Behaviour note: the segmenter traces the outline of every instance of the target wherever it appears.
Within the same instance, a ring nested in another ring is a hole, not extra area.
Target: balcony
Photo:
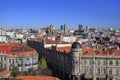
[[[25,64],[25,66],[30,66],[30,64]]]

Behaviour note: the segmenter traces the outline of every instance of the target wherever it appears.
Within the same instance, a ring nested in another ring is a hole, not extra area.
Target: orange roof
[[[114,53],[115,56],[120,56],[120,50],[115,50]]]
[[[45,44],[69,44],[69,42],[59,41],[52,40],[48,39],[45,39]]]
[[[36,41],[40,41],[44,40],[45,42],[45,44],[69,44],[69,42],[59,41],[48,39],[44,39],[40,37],[36,37]]]
[[[17,44],[17,45],[12,47],[10,51],[13,52],[17,52],[22,51],[20,52],[30,51],[34,50],[34,49],[24,44]]]
[[[90,48],[88,49],[84,47],[82,47],[82,51],[83,55],[91,55],[96,51],[94,49]]]
[[[90,48],[82,47],[82,54],[85,55],[94,55],[92,54],[96,53],[96,55],[102,55],[100,56],[104,55],[108,55],[106,54],[112,55],[114,53],[115,56],[120,56],[120,50],[114,50],[110,49],[104,50],[98,49],[101,48],[102,47],[106,47],[104,46],[98,45],[98,47],[100,48],[96,49]],[[64,47],[57,47],[57,51],[64,52],[65,50],[66,53],[70,53],[71,49],[71,46],[66,46]]]
[[[9,51],[12,47],[16,45],[17,44],[12,43],[14,44],[6,43],[0,43],[0,51]]]
[[[41,41],[44,40],[40,37],[36,37],[35,40],[37,41]]]
[[[17,79],[28,80],[61,80],[57,78],[56,77],[48,76],[17,76]],[[11,76],[10,78],[12,78]]]
[[[71,49],[71,46],[67,46],[63,47],[59,47],[58,46],[57,51],[63,52],[66,51],[64,52],[69,53]]]
[[[7,70],[3,70],[5,71],[0,72],[0,75],[5,75],[10,73],[12,71]]]
[[[12,54],[17,55],[21,53],[22,55],[26,55],[27,52],[29,55],[34,55],[35,53],[35,56],[37,52],[36,51],[36,50],[24,44],[10,43],[5,43],[3,44],[4,43],[0,44],[0,51],[5,51],[7,54],[8,55]]]

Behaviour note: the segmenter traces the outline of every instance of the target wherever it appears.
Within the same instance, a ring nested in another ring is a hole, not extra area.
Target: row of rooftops
[[[82,47],[82,55],[91,55],[91,56],[95,53],[97,55],[104,56],[109,55],[120,56],[120,50],[105,50],[105,51],[91,48]],[[59,47],[58,46],[57,51],[61,52],[70,53],[71,51],[71,47],[67,47],[69,46],[65,47]]]
[[[12,55],[17,56],[29,56],[38,55],[35,49],[32,48],[24,44],[10,43],[1,43],[0,46],[0,53],[3,53],[8,55],[9,56],[14,56]]]
[[[46,38],[37,37],[36,36],[35,41],[44,41],[45,44],[71,44],[68,42],[60,41],[48,39]]]
[[[114,46],[116,45],[107,45],[103,44],[105,45],[101,44],[96,43],[98,42],[94,43],[93,41],[85,41],[87,42],[82,42],[82,45],[80,45],[82,49],[82,54],[85,55],[93,55],[91,54],[96,53],[96,55],[103,55],[110,54],[108,55],[114,54],[116,56],[120,55],[120,50],[118,45]],[[63,44],[63,46],[66,42],[66,44],[72,44],[68,42],[59,41],[51,40],[46,38],[36,37],[35,41],[44,41],[45,44]],[[56,46],[57,49],[56,50],[60,52],[64,52],[69,53],[71,52],[71,46],[65,46],[60,47]],[[120,40],[114,40],[111,42],[119,42]],[[73,42],[72,48],[73,46],[74,45],[74,47],[78,47],[75,45],[74,44]],[[50,48],[51,50],[51,47]]]

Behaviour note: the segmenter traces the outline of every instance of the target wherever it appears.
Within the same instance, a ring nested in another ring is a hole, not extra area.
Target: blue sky
[[[6,27],[23,28],[27,28],[33,26],[41,27],[42,26],[46,26],[52,24],[58,27],[62,24],[66,23],[67,24],[69,28],[77,28],[78,26],[78,24],[82,24],[84,26],[88,25],[97,28],[103,28],[107,27],[108,28],[112,27],[116,28],[120,28],[120,0],[0,0],[0,27]]]

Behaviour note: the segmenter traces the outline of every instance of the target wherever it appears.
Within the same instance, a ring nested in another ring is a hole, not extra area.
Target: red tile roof
[[[36,37],[35,41],[36,39],[36,41],[40,41],[44,40],[45,42],[45,44],[69,44],[69,42],[59,41],[48,39],[44,39],[40,37]]]
[[[13,55],[19,55],[21,52],[22,55],[26,55],[27,52],[29,55],[36,55],[37,54],[36,50],[24,44],[10,43],[6,43],[2,44],[4,43],[0,44],[0,51],[4,52],[8,55],[12,54]]]
[[[114,56],[120,56],[120,50],[110,50],[112,49],[104,50],[94,49],[90,48],[82,47],[82,54],[85,55],[94,55],[92,54],[96,53],[96,55],[101,55],[99,56],[106,55],[109,53],[109,55],[112,55],[114,52]],[[71,47],[67,46],[63,47],[59,47],[58,46],[57,51],[63,52],[66,51],[64,52],[69,53],[71,51]],[[101,46],[100,45],[100,47],[101,47]]]
[[[57,78],[56,77],[48,76],[17,76],[17,79],[28,80],[61,80]],[[11,76],[10,78],[12,78]]]
[[[120,56],[120,50],[115,50],[114,53],[115,56]]]
[[[0,77],[2,75],[6,75],[10,73],[12,71],[7,70],[3,70],[5,71],[0,72]]]
[[[12,44],[6,43],[8,44],[1,43],[0,46],[0,51],[7,51],[11,50],[12,47],[16,45],[17,44]]]
[[[67,54],[68,53],[71,51],[71,46],[67,46],[63,47],[59,47],[58,46],[57,51],[64,52],[64,50]]]
[[[44,39],[40,37],[36,37],[35,40],[38,41],[42,41]]]
[[[92,55],[93,54],[95,50],[91,48],[88,48],[82,47],[82,54],[85,55]]]
[[[45,39],[45,44],[69,44],[69,42],[59,41],[52,40],[48,39]]]

